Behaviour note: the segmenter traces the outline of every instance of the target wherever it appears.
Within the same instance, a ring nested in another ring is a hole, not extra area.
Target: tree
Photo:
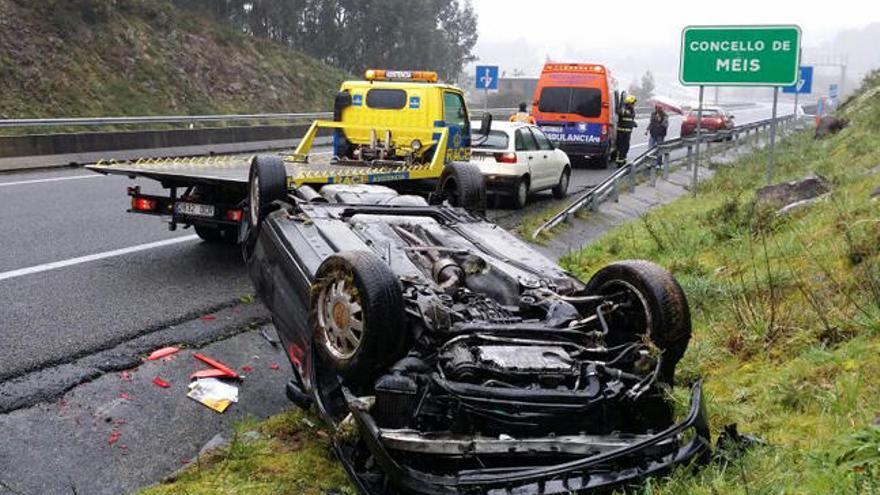
[[[640,83],[633,80],[628,89],[628,93],[635,95],[639,101],[647,102],[649,100],[654,97],[654,92],[656,88],[654,77],[650,70],[648,70],[642,75]]]
[[[230,23],[236,28],[253,36],[278,41],[337,67],[356,73],[370,67],[437,70],[445,80],[456,80],[465,64],[475,59],[472,52],[477,40],[477,18],[470,0],[399,0],[172,0],[176,6],[214,15]]]

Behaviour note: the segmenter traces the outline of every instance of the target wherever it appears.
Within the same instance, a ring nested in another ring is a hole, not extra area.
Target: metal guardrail
[[[670,158],[673,151],[687,148],[686,162],[688,171],[693,165],[694,148],[697,144],[697,137],[679,137],[665,142],[661,145],[650,148],[609,176],[596,186],[580,195],[569,205],[536,229],[531,238],[536,239],[541,233],[553,228],[566,221],[578,211],[584,208],[596,209],[601,203],[610,198],[617,200],[622,182],[627,181],[630,191],[634,191],[638,173],[650,173],[651,184],[655,186],[658,170],[664,179],[668,177],[671,162]],[[711,146],[712,142],[719,140],[723,143],[728,142],[735,146],[743,141],[743,135],[746,140],[753,131],[757,137],[761,131],[770,127],[773,119],[766,119],[734,127],[735,129],[702,134],[700,142]],[[782,132],[798,121],[792,114],[777,118],[778,131]]]
[[[206,122],[220,122],[279,121],[286,122],[309,121],[321,119],[329,119],[333,117],[333,112],[312,112],[308,113],[245,114],[179,116],[148,116],[84,118],[12,119],[0,120],[0,128],[25,127],[54,127],[58,126],[77,127],[84,127],[114,125],[178,124],[192,124]],[[517,109],[507,108],[493,108],[488,110],[478,109],[471,109],[474,115],[481,115],[487,112],[492,113],[513,112]]]

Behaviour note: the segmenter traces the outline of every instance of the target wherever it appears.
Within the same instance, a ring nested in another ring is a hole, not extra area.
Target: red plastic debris
[[[122,380],[129,381],[132,379],[130,373],[127,371],[123,371],[120,373],[120,377]]]
[[[150,361],[157,360],[171,355],[179,352],[179,348],[175,347],[166,347],[157,350],[150,354],[146,359]]]
[[[153,383],[157,386],[158,386],[162,388],[166,388],[170,387],[170,383],[169,383],[158,376],[153,379]]]
[[[129,400],[131,399],[128,393],[120,393],[118,396],[118,398],[125,400]]]
[[[201,315],[200,319],[205,321],[209,321],[216,320],[216,316],[212,314],[206,314],[202,316]]]
[[[198,353],[194,353],[193,356],[197,359],[203,362],[216,369],[224,372],[227,377],[234,378],[239,378],[239,375],[233,370],[224,364],[216,360]]]
[[[107,441],[109,445],[113,445],[114,444],[120,439],[121,435],[121,433],[117,431],[113,431],[109,436]]]
[[[278,370],[280,367],[278,363],[271,363],[270,365],[270,369],[274,370]]]
[[[195,372],[191,374],[190,379],[211,378],[224,378],[228,377],[227,373],[221,370],[217,369],[207,369]]]
[[[253,371],[253,367],[249,365],[245,365],[243,366],[242,366],[241,370],[246,373],[251,373],[249,372]]]

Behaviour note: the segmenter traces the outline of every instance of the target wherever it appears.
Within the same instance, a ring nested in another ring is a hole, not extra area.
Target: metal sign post
[[[699,85],[699,97],[697,121],[697,138],[695,154],[695,165],[693,170],[692,191],[693,196],[696,197],[697,193],[698,177],[698,172],[700,165],[700,155],[702,132],[702,117],[703,113],[704,85]]]
[[[768,184],[771,183],[773,177],[774,157],[775,140],[777,128],[777,113],[778,91],[778,87],[773,86],[773,97],[772,118],[770,127],[768,164],[766,174],[766,180]]]

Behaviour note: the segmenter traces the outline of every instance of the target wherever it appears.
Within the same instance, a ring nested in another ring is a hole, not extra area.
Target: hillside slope
[[[0,118],[279,112],[327,111],[344,73],[272,42],[260,41],[235,32],[211,19],[173,8],[166,0],[119,0],[115,2],[96,0],[0,0]]]
[[[694,337],[676,376],[681,382],[704,377],[711,423],[715,431],[732,422],[769,443],[694,473],[682,469],[667,482],[652,482],[643,492],[654,494],[787,494],[880,493],[880,232],[880,118],[880,72],[875,72],[851,101],[839,113],[851,120],[850,126],[834,136],[816,141],[809,130],[786,139],[777,147],[777,181],[798,179],[817,172],[832,183],[831,193],[815,203],[781,216],[772,208],[756,206],[755,190],[763,185],[767,154],[760,151],[719,169],[717,175],[701,186],[697,198],[684,198],[617,229],[583,251],[564,259],[564,266],[585,277],[609,261],[624,258],[648,258],[672,269],[687,293],[693,315]]]

